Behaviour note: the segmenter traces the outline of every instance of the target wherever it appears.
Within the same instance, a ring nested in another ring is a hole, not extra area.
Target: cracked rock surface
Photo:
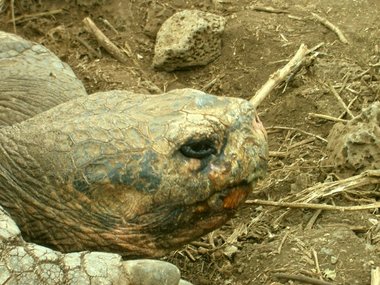
[[[155,49],[154,53],[153,66],[157,69],[168,71],[187,68],[188,67],[205,65],[216,59],[221,53],[221,34],[223,33],[226,21],[224,17],[210,13],[194,10],[185,10],[175,14],[164,22],[157,34]]]

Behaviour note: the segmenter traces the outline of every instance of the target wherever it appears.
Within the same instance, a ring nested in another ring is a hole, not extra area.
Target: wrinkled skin
[[[0,31],[0,128],[9,125],[23,121],[35,115],[51,108],[59,104],[87,94],[81,81],[77,79],[70,67],[42,45],[30,42],[15,35]]]
[[[160,256],[220,226],[231,218],[257,181],[265,173],[267,152],[266,134],[251,104],[241,99],[214,96],[190,89],[176,90],[160,95],[144,95],[121,91],[114,91],[87,96],[80,82],[68,67],[47,50],[43,51],[45,62],[34,71],[32,66],[41,51],[39,47],[32,49],[30,41],[22,44],[26,49],[13,53],[8,51],[15,43],[2,46],[0,40],[0,74],[15,74],[4,78],[0,95],[0,107],[6,119],[1,121],[0,138],[0,204],[17,224],[23,237],[1,237],[0,264],[17,264],[8,269],[12,279],[26,271],[16,266],[24,257],[16,249],[25,250],[36,245],[24,241],[41,244],[62,252],[74,252],[90,250],[117,253],[128,258]],[[33,272],[53,272],[48,268],[43,268],[44,258],[31,252],[39,269],[29,269]],[[84,264],[80,263],[78,268],[87,272]],[[17,260],[9,253],[16,250]],[[75,99],[65,98],[73,92]],[[53,252],[64,258],[68,254]],[[9,88],[12,92],[6,91],[8,82],[12,83]],[[54,92],[60,85],[67,86]],[[67,271],[66,264],[58,263]],[[8,72],[10,65],[15,71]],[[21,39],[13,36],[15,42]]]
[[[68,253],[64,254],[36,244],[30,243],[26,243],[21,236],[20,231],[17,226],[7,213],[0,206],[0,284],[35,285],[88,285],[92,284],[111,285],[192,285],[189,283],[180,279],[180,271],[173,265],[163,261],[146,259],[138,260],[123,261],[120,255],[102,252],[88,252],[88,251]]]
[[[96,94],[74,100],[58,106],[23,123],[0,130],[0,158],[1,163],[0,190],[0,203],[15,219],[26,240],[44,244],[61,251],[99,250],[112,252],[131,257],[160,256],[220,226],[230,218],[249,192],[256,180],[264,174],[266,159],[265,133],[250,103],[240,99],[211,96],[195,90],[186,89],[173,91],[162,95],[141,95],[120,91]],[[188,157],[181,152],[181,147],[194,141],[216,149],[214,153],[201,158]]]

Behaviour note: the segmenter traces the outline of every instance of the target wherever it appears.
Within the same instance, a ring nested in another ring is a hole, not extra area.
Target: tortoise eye
[[[211,140],[200,140],[202,141],[197,141],[189,142],[181,146],[180,151],[183,155],[190,158],[203,159],[208,157],[213,154],[216,154],[217,152],[216,148],[214,144]]]

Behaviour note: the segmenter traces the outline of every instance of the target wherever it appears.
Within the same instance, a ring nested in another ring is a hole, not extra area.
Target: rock
[[[193,284],[185,280],[181,279],[178,285],[193,285]]]
[[[380,102],[376,102],[362,111],[361,115],[352,120],[345,125],[341,123],[337,123],[332,129],[328,137],[328,142],[327,149],[329,153],[329,159],[327,160],[327,164],[336,166],[337,168],[350,172],[347,174],[356,174],[364,170],[371,169],[380,169]]]
[[[187,284],[185,283],[180,283],[180,272],[178,268],[172,264],[164,261],[144,259],[145,260],[131,260],[125,262],[125,267],[128,274],[131,278],[131,284],[140,285],[168,285]]]
[[[3,241],[7,241],[11,239],[16,239],[16,237],[21,235],[21,233],[19,229],[16,224],[4,210],[0,207],[0,243]],[[2,284],[1,281],[0,284]]]
[[[195,10],[185,10],[175,14],[164,22],[157,34],[153,64],[154,67],[161,70],[170,71],[195,66],[205,65],[214,60],[221,54],[221,35],[224,30],[226,21],[224,17],[213,14]]]
[[[51,285],[66,284],[70,285],[79,284],[87,285],[92,284],[109,285],[193,285],[185,280],[180,279],[180,272],[178,268],[172,264],[164,261],[144,259],[138,260],[123,261],[120,255],[110,253],[100,252],[76,252],[64,254],[39,245],[25,242],[22,238],[19,230],[15,223],[4,210],[0,207],[0,229],[2,229],[0,239],[0,284],[38,285],[36,284]]]

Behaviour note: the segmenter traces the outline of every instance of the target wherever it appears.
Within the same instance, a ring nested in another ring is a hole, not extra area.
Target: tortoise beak
[[[215,193],[209,198],[205,201],[199,202],[194,208],[192,213],[197,214],[226,211],[231,210],[236,210],[246,199],[252,188],[252,183],[243,183],[235,187],[228,188],[224,191]]]
[[[252,188],[250,184],[245,184],[240,186],[233,188],[231,192],[223,199],[223,208],[226,209],[236,209],[241,203],[245,201]]]

